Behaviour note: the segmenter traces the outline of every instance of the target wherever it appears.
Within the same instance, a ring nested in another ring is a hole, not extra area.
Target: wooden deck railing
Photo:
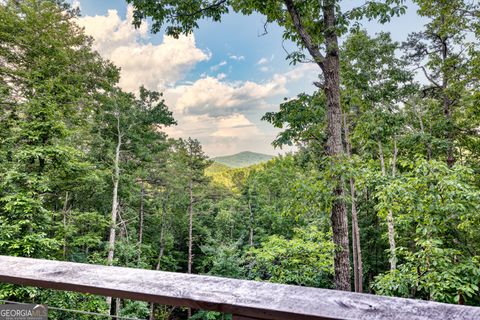
[[[388,297],[305,287],[196,275],[97,265],[4,256],[0,256],[0,282],[87,293],[151,302],[160,304],[189,307],[233,314],[236,320],[263,319],[293,320],[300,319],[352,319],[361,320],[365,319],[448,320],[480,320],[480,308],[452,305],[426,301]]]

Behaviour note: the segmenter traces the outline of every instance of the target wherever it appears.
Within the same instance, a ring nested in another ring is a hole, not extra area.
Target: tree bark
[[[443,110],[443,114],[445,118],[446,124],[444,135],[444,139],[447,141],[448,145],[446,153],[446,161],[448,166],[451,167],[456,163],[452,114],[454,105],[454,101],[451,99],[447,90],[452,76],[452,69],[448,68],[450,52],[449,43],[449,36],[442,35],[434,32],[435,40],[434,45],[440,47],[441,63],[441,82],[437,81],[434,74],[429,74],[424,66],[421,67],[425,76],[430,83],[441,91],[441,103]],[[445,16],[444,13],[441,17],[441,21],[445,22]]]
[[[361,248],[360,234],[360,230],[358,222],[358,217],[356,203],[356,196],[355,183],[354,178],[350,178],[351,207],[352,225],[352,251],[353,255],[354,275],[354,282],[355,292],[363,293],[363,268]],[[344,128],[346,145],[347,155],[349,157],[351,157],[351,145],[349,137],[349,130],[347,120],[347,116],[348,115],[344,114]]]
[[[447,90],[449,83],[449,76],[450,76],[448,71],[443,71],[442,82],[441,89],[442,87],[443,101],[443,111],[445,118],[447,127],[445,137],[448,142],[447,155],[447,165],[451,168],[456,161],[454,154],[453,128],[452,117],[452,105],[451,100],[448,94]],[[440,36],[437,38],[441,39],[442,57],[442,64],[445,70],[445,66],[448,62],[447,61],[449,53],[448,43],[446,38],[441,38]],[[444,20],[444,17],[441,18]]]
[[[140,206],[139,217],[138,238],[138,250],[137,265],[139,265],[141,260],[142,249],[143,235],[144,215],[144,182],[145,181],[141,180],[141,193]]]
[[[358,221],[358,217],[356,205],[356,195],[355,182],[353,178],[350,178],[351,199],[352,203],[351,213],[352,215],[352,247],[354,267],[354,276],[355,292],[363,293],[363,268],[361,248],[360,241],[360,231]]]
[[[387,223],[388,235],[390,251],[390,256],[389,260],[390,264],[390,270],[396,270],[396,264],[397,260],[396,255],[396,249],[395,236],[394,223],[393,212],[389,208],[387,216]],[[379,151],[379,155],[381,166],[382,175],[386,177],[386,170],[383,150],[381,141],[377,140]],[[395,139],[394,150],[394,163],[392,167],[392,172],[394,175],[396,168],[396,158],[397,154],[396,141]]]
[[[335,6],[333,1],[325,1],[323,12],[324,12],[326,51],[326,57],[323,71],[325,80],[324,91],[327,98],[327,119],[328,137],[327,144],[329,154],[334,162],[334,165],[340,162],[340,159],[343,154],[342,135],[342,120],[340,100],[340,72],[339,63],[338,40],[336,32],[335,11]],[[348,224],[348,220],[345,202],[342,199],[344,193],[342,180],[341,176],[334,177],[336,186],[333,191],[335,198],[332,208],[331,215],[331,219],[333,234],[333,240],[336,246],[334,262],[335,268],[335,285],[337,290],[351,291],[350,276],[349,245]]]
[[[254,235],[254,214],[252,209],[251,200],[250,198],[248,203],[250,216],[249,217],[250,224],[249,237],[249,244],[252,248],[254,241],[253,242]]]
[[[113,264],[115,244],[116,230],[116,224],[118,213],[118,190],[120,174],[119,161],[120,163],[120,154],[122,142],[122,136],[120,126],[120,116],[117,112],[117,142],[114,163],[113,189],[112,200],[112,205],[110,227],[109,241],[107,261],[108,266]],[[108,296],[106,300],[110,311],[111,310],[112,298]]]
[[[63,224],[64,230],[63,249],[63,259],[66,259],[67,251],[67,237],[68,217],[68,210],[69,193],[67,190],[65,197],[62,213],[63,213]]]
[[[188,273],[191,274],[192,272],[193,256],[192,258],[193,238],[193,183],[192,179],[190,179],[189,184],[189,205],[188,209],[189,219],[189,231],[188,252]],[[192,309],[188,307],[188,317],[189,319],[192,315]]]
[[[159,272],[161,265],[161,260],[163,256],[164,252],[165,245],[164,240],[164,234],[166,222],[165,223],[166,211],[164,207],[162,210],[162,221],[160,233],[160,247],[155,270]],[[155,304],[154,303],[150,303],[150,311],[149,320],[154,320],[154,308]]]
[[[425,130],[422,116],[422,112],[416,108],[415,103],[412,106],[413,110],[419,121],[420,131],[422,134],[423,137],[425,134]],[[427,159],[430,160],[431,160],[432,154],[432,147],[431,142],[427,142],[426,145],[427,155]]]
[[[193,261],[192,257],[193,237],[193,183],[191,179],[189,182],[189,205],[188,209],[189,221],[189,231],[188,252],[188,274],[192,273],[192,265]]]

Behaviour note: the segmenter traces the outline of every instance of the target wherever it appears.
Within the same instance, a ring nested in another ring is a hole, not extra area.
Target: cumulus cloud
[[[302,64],[283,74],[275,74],[269,79],[261,83],[246,81],[241,82],[221,81],[224,75],[220,74],[215,78],[207,76],[192,83],[169,88],[164,92],[167,105],[171,106],[179,125],[173,128],[167,128],[167,133],[174,137],[194,137],[200,140],[206,153],[212,156],[234,153],[245,150],[270,153],[278,152],[270,145],[279,131],[266,124],[262,125],[255,123],[266,111],[276,110],[282,97],[289,94],[288,87],[296,82],[305,81],[312,82],[317,74],[315,66],[307,64]]]
[[[220,80],[224,79],[228,76],[224,73],[220,73],[219,74],[218,73],[216,77],[219,81]]]
[[[190,70],[199,62],[210,59],[210,54],[196,47],[194,36],[183,36],[178,39],[166,36],[163,37],[163,42],[159,44],[153,44],[147,41],[148,37],[148,23],[143,23],[140,28],[136,29],[132,26],[133,14],[133,8],[129,5],[126,19],[122,19],[116,10],[109,10],[105,16],[87,16],[78,18],[78,24],[85,28],[85,32],[94,38],[94,47],[104,57],[108,59],[121,68],[121,75],[120,86],[125,90],[135,92],[141,84],[152,90],[162,90],[167,86],[173,85],[184,77],[186,73]]]
[[[120,86],[125,90],[136,92],[141,84],[152,90],[163,91],[166,102],[180,125],[164,129],[171,137],[194,137],[200,140],[206,153],[212,156],[237,152],[244,150],[274,153],[273,148],[269,147],[277,132],[267,125],[258,124],[259,119],[266,110],[274,110],[283,97],[289,93],[288,88],[294,82],[312,78],[314,68],[308,65],[298,66],[285,73],[275,74],[262,82],[228,80],[222,69],[230,60],[239,61],[245,60],[245,56],[229,54],[227,61],[223,60],[209,69],[217,75],[211,77],[204,72],[197,80],[185,82],[186,74],[199,63],[210,59],[212,53],[197,48],[194,36],[174,38],[164,36],[162,43],[154,44],[149,37],[148,27],[145,22],[138,30],[132,26],[133,10],[129,6],[126,17],[120,17],[116,10],[109,10],[106,15],[80,17],[77,23],[85,28],[86,33],[93,36],[95,49],[103,56],[121,68]],[[266,61],[257,61],[260,67],[265,66],[272,60]]]
[[[183,85],[166,91],[166,96],[171,97],[176,110],[184,114],[191,115],[206,115],[214,117],[219,117],[228,115],[237,112],[241,112],[258,107],[265,104],[264,99],[278,95],[287,93],[285,86],[287,79],[284,77],[278,76],[265,83],[257,83],[249,81],[241,82],[223,82],[221,81],[225,76],[221,74],[215,78],[211,77],[207,77],[197,80],[191,85]]]
[[[223,118],[219,118],[216,124],[217,128],[218,129],[211,134],[212,137],[246,137],[257,136],[261,133],[259,129],[249,120],[242,114],[234,114]]]
[[[243,114],[235,113],[230,115],[222,117],[210,117],[205,115],[197,116],[182,115],[179,119],[180,125],[176,127],[166,128],[166,132],[169,136],[176,137],[193,137],[199,139],[205,152],[211,156],[225,155],[247,150],[256,152],[271,153],[275,153],[270,144],[274,138],[276,133],[264,133],[258,126],[253,123]]]

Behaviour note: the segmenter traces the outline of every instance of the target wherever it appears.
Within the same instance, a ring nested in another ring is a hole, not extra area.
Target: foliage
[[[470,303],[478,301],[480,277],[479,257],[464,259],[461,252],[454,249],[444,248],[442,243],[438,240],[419,240],[416,244],[417,252],[411,252],[407,250],[400,251],[401,257],[404,261],[397,270],[378,276],[373,286],[378,294],[432,300],[449,303]]]
[[[330,213],[334,201],[342,201],[349,210],[357,209],[363,262],[364,288],[373,293],[480,306],[480,215],[479,80],[480,71],[478,5],[470,1],[415,0],[427,24],[400,46],[386,32],[371,36],[358,25],[363,18],[384,21],[404,11],[403,0],[371,1],[342,13],[337,5],[335,34],[345,36],[340,49],[340,92],[343,117],[343,147],[349,147],[349,157],[339,156],[333,164],[328,155],[328,100],[323,90],[285,100],[276,112],[269,112],[262,118],[281,130],[273,142],[274,146],[298,146],[297,152],[276,157],[248,152],[226,159],[208,159],[198,139],[170,139],[162,129],[176,123],[160,92],[151,91],[141,86],[135,95],[118,89],[119,70],[92,50],[91,39],[74,23],[78,12],[62,1],[44,0],[0,1],[0,250],[0,254],[103,264],[107,262],[109,232],[111,225],[116,236],[113,265],[180,272],[190,271],[203,274],[329,288],[334,286],[332,228]],[[135,23],[152,16],[154,32],[166,25],[168,34],[192,33],[201,17],[219,21],[227,12],[262,13],[268,22],[283,26],[284,37],[298,44],[298,50],[287,57],[294,63],[306,58],[305,45],[282,1],[151,1],[129,0],[135,7]],[[106,313],[108,307],[104,297],[2,284],[0,298],[28,302],[40,302],[56,307]],[[293,1],[317,50],[325,53],[324,40],[329,31],[323,26],[321,1]],[[185,318],[186,310],[125,300],[120,302],[120,315],[127,317]],[[393,271],[388,268],[388,222],[393,226],[398,266]],[[111,221],[116,160],[118,165],[118,215],[115,225]],[[230,319],[228,314],[195,311],[191,319]],[[342,175],[345,191],[335,198],[331,191]],[[55,310],[53,319],[68,319],[72,314]],[[77,315],[78,319],[92,319],[86,315]],[[227,160],[229,167],[217,163]]]
[[[479,257],[477,247],[471,245],[478,242],[477,232],[473,230],[472,219],[478,219],[480,191],[472,185],[471,171],[460,166],[449,168],[445,164],[435,161],[419,160],[413,163],[409,162],[402,164],[413,168],[413,170],[392,181],[377,192],[379,213],[384,214],[386,208],[391,208],[395,213],[398,231],[401,235],[402,253],[404,260],[398,270],[380,276],[375,285],[380,293],[395,294],[454,303],[461,301],[468,301],[479,295],[480,273]]]
[[[311,226],[305,229],[295,229],[292,239],[285,239],[284,237],[275,235],[269,237],[263,242],[259,248],[253,248],[246,253],[246,258],[249,265],[249,276],[256,280],[267,280],[273,282],[306,286],[327,288],[332,287],[333,269],[333,255],[334,247],[329,234],[320,231],[315,227]]]

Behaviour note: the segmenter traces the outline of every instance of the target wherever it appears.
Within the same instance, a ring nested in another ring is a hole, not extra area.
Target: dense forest
[[[118,86],[120,70],[92,49],[92,41],[74,21],[80,12],[61,0],[8,0],[0,2],[0,254],[201,274],[370,293],[480,306],[480,98],[479,3],[467,0],[415,0],[419,15],[428,21],[423,30],[411,34],[402,44],[393,41],[388,33],[368,34],[359,23],[370,18],[384,23],[408,10],[401,0],[371,1],[342,13],[338,1],[192,1],[127,1],[134,5],[137,27],[146,17],[153,17],[153,33],[165,26],[172,36],[192,32],[200,18],[219,19],[230,10],[246,14],[257,12],[285,29],[284,38],[298,44],[298,50],[287,57],[292,63],[310,62],[320,75],[313,94],[299,93],[296,98],[283,101],[277,112],[267,112],[262,119],[283,130],[272,143],[276,146],[296,146],[298,151],[253,166],[237,168],[212,163],[195,138],[172,139],[162,129],[177,124],[160,92],[150,91],[139,83],[138,93],[123,92]],[[44,303],[52,306],[101,313],[113,312],[126,317],[158,319],[187,319],[187,309],[81,294],[1,284],[0,299]],[[97,319],[101,317],[52,311],[52,319]],[[195,311],[190,319],[228,319],[228,315],[211,312]]]

